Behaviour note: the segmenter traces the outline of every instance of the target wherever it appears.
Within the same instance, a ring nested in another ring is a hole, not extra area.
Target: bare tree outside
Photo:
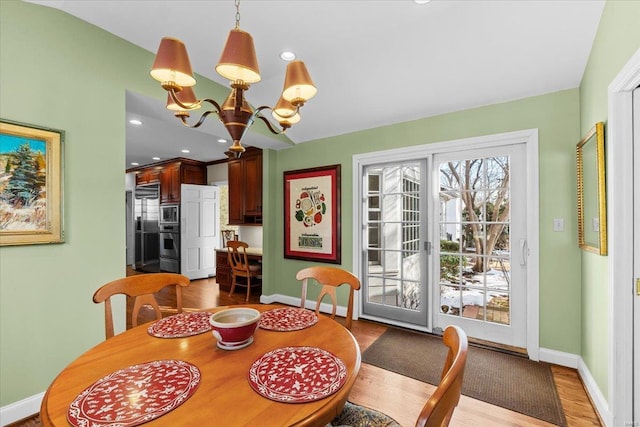
[[[509,194],[509,184],[510,174],[508,157],[493,157],[481,159],[466,160],[442,164],[440,169],[441,191],[447,193],[453,198],[460,198],[464,205],[462,212],[463,229],[459,238],[460,249],[464,252],[469,248],[473,249],[477,255],[471,268],[473,272],[484,272],[490,269],[486,255],[492,255],[496,249],[509,250],[508,224],[510,207]]]

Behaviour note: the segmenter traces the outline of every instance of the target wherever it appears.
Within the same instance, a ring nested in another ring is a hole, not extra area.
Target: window
[[[403,236],[402,240],[403,258],[406,258],[419,251],[420,225],[419,221],[420,217],[419,213],[420,204],[419,183],[415,178],[403,173],[403,210],[402,214],[403,218],[402,225]]]

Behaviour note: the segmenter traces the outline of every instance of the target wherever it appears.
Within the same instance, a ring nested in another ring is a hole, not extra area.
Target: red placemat
[[[136,426],[161,416],[179,406],[192,396],[200,382],[200,372],[197,367],[187,362],[178,360],[159,360],[129,367],[115,372],[95,382],[76,397],[68,409],[67,418],[71,425],[77,427],[127,427]]]
[[[315,313],[312,311],[300,308],[290,307],[274,309],[262,313],[261,319],[259,325],[260,328],[277,331],[293,331],[303,329],[311,326],[317,323],[318,319]]]
[[[266,398],[277,401],[291,403],[302,403],[322,399],[334,393],[342,387],[346,381],[347,371],[344,362],[330,352],[315,347],[287,347],[274,350],[267,353],[253,363],[249,371],[249,383],[254,390]]]
[[[186,313],[179,313],[175,315],[164,318],[153,323],[148,329],[148,333],[153,336],[161,338],[178,338],[201,334],[212,330],[212,326],[209,321],[211,313],[207,312],[190,312]]]

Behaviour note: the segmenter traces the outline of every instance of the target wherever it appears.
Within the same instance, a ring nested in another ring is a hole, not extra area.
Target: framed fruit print
[[[287,258],[341,264],[340,192],[340,164],[284,172],[284,257]]]

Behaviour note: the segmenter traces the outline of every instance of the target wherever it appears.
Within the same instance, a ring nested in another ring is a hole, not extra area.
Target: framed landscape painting
[[[62,161],[62,146],[64,133],[61,131],[0,119],[0,246],[53,243],[63,242]]]
[[[284,257],[288,258],[341,264],[340,192],[340,165],[329,166],[298,170],[284,172]]]

